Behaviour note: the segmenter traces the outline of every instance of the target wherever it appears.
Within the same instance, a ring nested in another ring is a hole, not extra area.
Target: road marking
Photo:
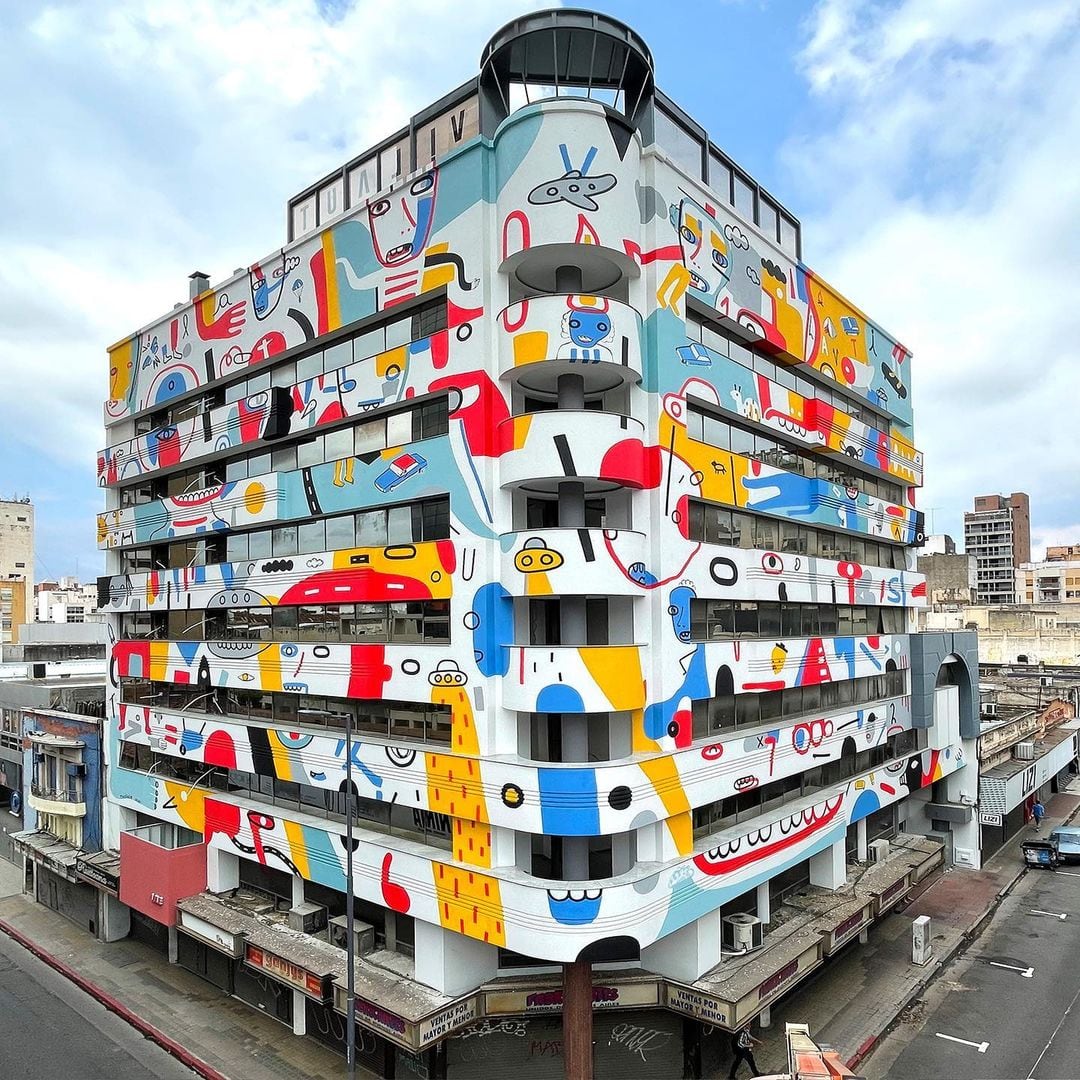
[[[1020,972],[1023,978],[1033,978],[1034,971],[1033,967],[1024,968],[992,961],[988,961],[989,965],[1009,970]]]
[[[1030,909],[1028,914],[1035,915],[1042,915],[1057,918],[1063,921],[1068,917],[1068,913],[1057,913],[1036,909]]]
[[[1080,873],[1076,873],[1063,871],[1055,871],[1064,876],[1080,877]]]
[[[991,1043],[985,1041],[980,1043],[974,1042],[953,1036],[941,1033],[935,1033],[936,1037],[977,1048],[979,1053],[985,1053]]]
[[[1080,995],[1080,989],[1076,994],[1065,1011],[1053,1033],[1029,1072],[1027,1080],[1032,1080],[1037,1069],[1041,1061],[1049,1049],[1053,1041],[1069,1016]]]

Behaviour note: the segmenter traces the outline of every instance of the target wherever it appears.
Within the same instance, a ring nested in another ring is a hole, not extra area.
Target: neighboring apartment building
[[[965,551],[976,558],[977,603],[985,605],[1011,604],[1017,602],[1016,570],[1031,559],[1030,536],[1030,511],[1028,495],[1014,492],[1011,496],[994,495],[975,497],[972,511],[964,512]]]
[[[303,1032],[341,1044],[347,804],[355,806],[359,1022],[371,1067],[475,1077],[473,1025],[485,1024],[486,1068],[529,1070],[523,1051],[595,974],[597,1075],[613,1075],[611,1027],[631,1017],[660,1033],[646,1075],[681,1075],[685,1059],[712,1070],[702,1032],[752,1019],[953,852],[977,865],[977,822],[958,795],[978,731],[974,635],[913,633],[926,582],[915,569],[922,459],[913,439],[909,352],[801,262],[798,223],[653,86],[652,55],[632,30],[605,16],[569,11],[522,17],[488,44],[479,76],[291,203],[289,244],[213,290],[196,274],[194,299],[113,346],[100,477],[108,505],[98,525],[110,575],[99,584],[111,631],[105,844],[120,851],[120,896],[183,963]],[[523,72],[567,95],[529,103]]]
[[[31,600],[31,586],[34,570],[34,506],[28,499],[18,500],[0,500],[0,644],[17,641],[18,626],[27,621],[28,606]]]
[[[1080,545],[1046,547],[1046,558],[1041,561],[1025,562],[1019,568],[1016,575],[1016,586],[1020,601],[1032,604],[1080,604]]]
[[[976,600],[976,560],[973,555],[956,553],[955,545],[949,536],[936,538],[945,542],[932,545],[918,555],[917,570],[926,577],[927,606],[919,612],[920,625],[932,628],[962,628],[964,623],[963,610]],[[942,615],[954,615],[952,622],[933,618]]]
[[[106,616],[98,610],[98,590],[96,584],[80,584],[76,578],[68,576],[57,581],[41,582],[35,586],[35,621],[65,624],[93,622],[104,622]]]

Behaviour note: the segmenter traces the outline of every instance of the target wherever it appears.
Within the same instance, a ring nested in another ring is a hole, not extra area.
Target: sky
[[[611,0],[594,6],[630,24],[651,45],[659,86],[707,129],[717,142],[802,220],[804,260],[912,350],[916,445],[926,454],[926,485],[917,498],[931,530],[962,538],[962,514],[976,494],[1029,492],[1035,554],[1047,543],[1080,542],[1080,351],[1074,291],[1080,250],[1080,5],[1070,0],[694,0]],[[403,6],[365,0],[191,0],[178,6],[147,0],[0,2],[0,498],[31,496],[37,507],[37,578],[101,573],[94,518],[102,504],[93,473],[107,387],[106,347],[187,298],[187,275],[198,268],[217,281],[284,243],[287,198],[406,123],[407,117],[475,74],[485,41],[503,24],[533,5],[517,0],[411,0]]]

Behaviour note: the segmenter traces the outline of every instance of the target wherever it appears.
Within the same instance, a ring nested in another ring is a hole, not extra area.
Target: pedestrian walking
[[[752,1049],[753,1045],[760,1045],[760,1041],[752,1038],[748,1024],[736,1032],[732,1038],[732,1050],[734,1058],[729,1075],[729,1080],[735,1080],[739,1066],[745,1059],[752,1071],[752,1075],[756,1077],[760,1075],[753,1056]]]
[[[1032,808],[1032,815],[1034,820],[1036,833],[1040,831],[1041,824],[1046,812],[1042,803],[1037,798]]]

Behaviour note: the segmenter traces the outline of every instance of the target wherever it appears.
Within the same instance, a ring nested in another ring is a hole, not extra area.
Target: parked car
[[[1053,830],[1049,835],[1048,839],[1057,845],[1059,853],[1063,861],[1080,862],[1080,827],[1060,827]]]
[[[384,493],[391,491],[411,477],[420,473],[429,464],[421,455],[405,453],[392,460],[388,466],[374,481],[375,486]]]

